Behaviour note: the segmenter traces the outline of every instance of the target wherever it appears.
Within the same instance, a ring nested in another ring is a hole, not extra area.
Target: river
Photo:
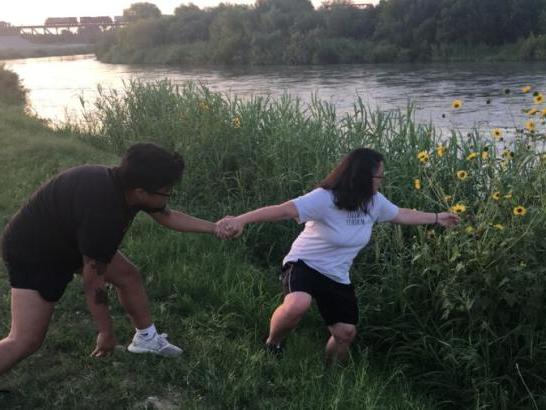
[[[75,118],[81,114],[80,97],[91,103],[97,95],[97,87],[122,89],[123,81],[135,78],[145,81],[152,81],[167,78],[177,84],[190,80],[204,83],[212,90],[242,97],[269,95],[276,98],[286,92],[309,103],[314,93],[319,98],[335,105],[338,116],[351,111],[358,95],[369,105],[383,110],[404,109],[410,100],[416,105],[416,119],[421,122],[432,122],[443,130],[454,129],[467,130],[475,126],[485,129],[496,127],[507,128],[522,127],[527,117],[521,110],[533,107],[532,91],[546,92],[546,71],[542,63],[508,63],[398,64],[307,66],[211,67],[200,68],[147,65],[103,64],[92,55],[38,58],[5,61],[6,66],[18,73],[29,93],[30,107],[36,114],[55,123],[64,121],[69,117]],[[455,111],[451,106],[455,99],[462,100],[462,107]],[[533,87],[531,93],[526,94],[520,89],[528,84]],[[546,105],[534,106],[542,110]]]

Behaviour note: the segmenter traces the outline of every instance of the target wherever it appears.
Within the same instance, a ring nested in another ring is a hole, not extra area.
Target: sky
[[[147,1],[152,3],[159,7],[163,14],[173,14],[175,8],[182,4],[187,4],[191,2],[201,8],[217,6],[222,1],[216,0],[195,0],[191,1],[177,0],[88,0],[84,1],[70,0],[18,0],[12,1],[4,0],[0,0],[0,21],[7,21],[14,25],[38,24],[42,24],[47,17],[70,17],[93,16],[111,16],[122,15],[124,9],[129,7],[133,3],[140,1]],[[223,3],[240,4],[254,4],[256,0],[224,0]],[[377,3],[377,0],[354,0],[353,3]],[[324,0],[312,0],[313,5],[317,7],[321,5]]]

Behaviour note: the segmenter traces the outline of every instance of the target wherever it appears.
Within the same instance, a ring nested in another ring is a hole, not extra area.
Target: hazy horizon
[[[122,15],[124,9],[128,8],[131,4],[139,2],[138,0],[124,0],[120,1],[104,0],[95,0],[92,2],[75,2],[71,0],[53,0],[46,2],[39,0],[20,0],[16,2],[10,2],[8,6],[4,6],[0,14],[0,21],[5,21],[11,23],[12,25],[43,24],[46,18],[51,17],[71,17],[94,16],[113,16]],[[183,4],[193,3],[201,8],[210,7],[214,7],[221,3],[240,4],[245,4],[250,5],[255,3],[255,0],[196,0],[192,1],[170,0],[149,0],[147,1],[154,4],[165,14],[173,14],[175,8]],[[354,0],[355,3],[377,3],[379,0]],[[324,0],[310,0],[316,8],[322,4]]]

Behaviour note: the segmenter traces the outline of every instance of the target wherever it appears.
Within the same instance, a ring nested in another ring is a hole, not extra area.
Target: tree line
[[[221,4],[217,7],[202,9],[192,4],[178,6],[172,15],[163,15],[153,3],[136,3],[124,11],[124,15],[130,22],[124,29],[108,34],[97,44],[96,53],[101,60],[112,62],[141,62],[183,64],[320,64],[382,62],[505,60],[513,61],[546,59],[546,0],[381,0],[379,4],[359,9],[346,0],[328,1],[316,10],[309,0],[257,0],[253,6]]]

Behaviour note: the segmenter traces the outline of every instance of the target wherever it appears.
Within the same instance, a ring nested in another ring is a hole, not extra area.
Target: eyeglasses
[[[150,194],[157,195],[165,197],[170,198],[172,194],[170,193],[164,193],[156,191],[146,191]]]

